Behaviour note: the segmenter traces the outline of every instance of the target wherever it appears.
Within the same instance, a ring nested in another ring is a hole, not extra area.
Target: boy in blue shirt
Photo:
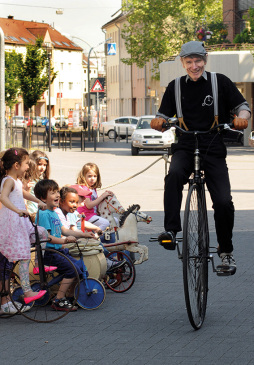
[[[38,224],[43,227],[48,231],[51,241],[47,243],[46,247],[55,249],[62,253],[69,258],[69,260],[73,262],[77,270],[78,274],[82,273],[75,259],[69,254],[69,250],[65,246],[69,243],[76,242],[76,238],[94,238],[94,234],[91,232],[73,231],[63,226],[57,214],[57,213],[53,210],[59,206],[59,200],[60,196],[58,184],[53,180],[45,179],[39,181],[35,186],[34,190],[35,196],[46,204],[47,209],[39,212],[39,220]],[[56,266],[58,274],[63,274],[63,278],[56,296],[52,302],[52,309],[63,311],[72,310],[77,310],[77,307],[72,305],[65,296],[68,289],[73,283],[75,277],[75,273],[69,262],[62,256],[47,251],[44,256],[44,264],[46,265],[50,264]],[[63,234],[66,237],[62,237]]]

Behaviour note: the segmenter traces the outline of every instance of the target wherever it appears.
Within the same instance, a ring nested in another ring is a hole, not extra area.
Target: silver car
[[[118,134],[122,137],[126,137],[126,128],[128,128],[128,136],[132,135],[133,132],[136,127],[136,126],[138,119],[139,118],[131,116],[128,116],[124,117],[120,117],[108,122],[102,122],[100,125],[99,130],[101,134],[104,132],[104,134],[108,135],[109,138],[112,139],[118,136]]]
[[[159,131],[152,129],[150,125],[151,121],[155,116],[151,115],[141,116],[138,121],[136,128],[132,135],[131,140],[131,154],[134,156],[138,155],[139,151],[148,150],[167,150],[168,154],[171,154],[171,145],[175,140],[175,128],[173,127],[163,133]]]
[[[15,129],[16,127],[18,128],[22,128],[27,126],[27,122],[23,116],[14,116],[12,119],[12,125]]]

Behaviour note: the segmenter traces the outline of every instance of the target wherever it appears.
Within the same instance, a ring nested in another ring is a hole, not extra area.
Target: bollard
[[[58,131],[58,149],[60,149],[61,142],[60,141],[61,136],[60,135],[60,128]]]
[[[119,143],[121,138],[120,137],[120,127],[118,127],[118,141]]]
[[[65,151],[67,150],[67,132],[65,131],[64,137]]]
[[[126,127],[126,143],[128,143],[128,127]]]
[[[70,149],[72,149],[72,131],[68,132],[70,133]]]
[[[81,151],[83,151],[83,130],[81,130]]]
[[[102,133],[103,137],[103,143],[104,141],[104,136],[105,138],[104,130],[104,126],[103,128],[103,135]]]
[[[94,134],[94,128],[92,126],[91,131],[91,138],[93,142]]]
[[[28,148],[28,138],[27,129],[23,128],[22,133],[22,144],[23,148]]]
[[[94,148],[94,151],[96,151],[96,146],[97,142],[96,135],[96,129],[94,129],[93,132]]]
[[[116,142],[116,135],[117,135],[116,131],[116,127],[114,127],[114,142]]]

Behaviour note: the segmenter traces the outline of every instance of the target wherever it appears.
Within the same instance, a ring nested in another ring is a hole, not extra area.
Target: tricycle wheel
[[[117,268],[113,271],[107,271],[105,278],[105,282],[108,288],[115,292],[124,292],[130,289],[134,283],[136,274],[135,267],[131,259],[128,255],[123,252],[119,251],[108,253],[107,258],[114,261],[125,261],[121,267]]]

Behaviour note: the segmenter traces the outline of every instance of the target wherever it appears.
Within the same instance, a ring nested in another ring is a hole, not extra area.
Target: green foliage
[[[254,8],[249,8],[248,12],[247,13],[243,18],[245,21],[247,26],[241,33],[236,35],[233,41],[235,43],[254,43]]]
[[[130,57],[121,60],[128,65],[136,63],[138,67],[142,68],[149,60],[153,60],[154,67],[158,74],[158,66],[162,61],[167,60],[170,56],[178,54],[182,44],[192,40],[197,40],[196,35],[196,30],[202,26],[217,21],[222,21],[222,0],[185,0],[135,0],[129,1],[125,0],[123,3],[123,11],[126,13],[127,21],[123,28],[121,35],[125,41],[125,45]]]
[[[18,77],[21,60],[21,55],[17,53],[14,49],[12,52],[5,52],[5,101],[8,106],[11,110],[16,103],[17,103],[17,99],[20,88],[20,82]]]
[[[227,33],[227,28],[225,24],[221,21],[213,22],[212,21],[209,25],[209,30],[213,33],[211,38],[208,40],[206,44],[210,45],[226,43],[230,43],[229,42],[228,40],[224,38],[223,33],[224,33],[226,37]]]
[[[31,44],[27,45],[27,50],[25,58],[21,62],[21,67],[19,71],[19,76],[22,96],[25,104],[27,108],[30,108],[37,103],[37,102],[41,97],[44,91],[47,90],[49,81],[48,80],[48,60],[47,51],[42,48],[43,41],[41,38],[37,38],[35,45]],[[56,76],[56,74],[51,66],[51,84]]]

